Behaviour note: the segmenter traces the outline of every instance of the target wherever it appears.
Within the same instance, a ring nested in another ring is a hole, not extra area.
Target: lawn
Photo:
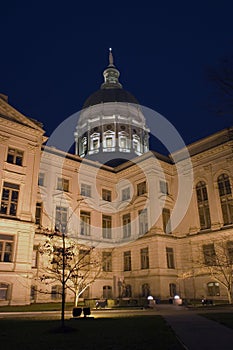
[[[182,348],[171,329],[161,316],[134,316],[136,317],[112,318],[107,318],[67,320],[65,324],[73,330],[65,333],[56,332],[60,325],[60,321],[44,320],[46,321],[32,320],[0,320],[0,339],[1,349],[16,350],[56,350],[99,349],[104,350],[111,349],[128,349],[126,350],[135,349],[150,349],[163,350],[174,349],[178,350]]]
[[[215,313],[204,313],[200,315],[203,316],[220,323],[228,327],[233,329],[233,313],[230,312],[226,313],[222,312],[219,312]]]

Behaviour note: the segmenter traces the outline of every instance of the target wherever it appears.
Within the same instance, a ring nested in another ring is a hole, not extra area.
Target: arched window
[[[148,297],[150,294],[150,288],[149,284],[145,283],[147,284],[143,284],[142,287],[142,297]]]
[[[111,299],[112,297],[112,287],[107,285],[108,286],[103,286],[103,298],[106,299]]]
[[[232,224],[233,222],[233,201],[232,194],[229,177],[227,174],[223,174],[218,177],[218,187],[221,205],[223,220],[224,225]]]
[[[207,229],[211,227],[211,222],[210,218],[209,205],[207,190],[205,182],[201,181],[196,185],[196,190],[198,209],[199,213],[200,225],[201,229]]]
[[[208,296],[220,296],[220,290],[219,283],[217,282],[210,282],[207,284]]]

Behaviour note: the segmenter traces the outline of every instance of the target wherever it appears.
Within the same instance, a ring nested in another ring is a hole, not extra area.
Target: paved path
[[[197,314],[197,311],[186,309],[182,306],[166,305],[159,305],[156,307],[158,314],[162,315],[167,322],[172,328],[176,334],[178,338],[183,345],[185,349],[190,350],[233,350],[233,330],[225,326]]]

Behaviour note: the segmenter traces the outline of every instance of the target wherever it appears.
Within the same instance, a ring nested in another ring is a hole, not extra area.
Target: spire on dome
[[[117,70],[113,62],[113,59],[112,48],[109,48],[109,63],[108,67],[104,70],[103,74],[104,78],[104,82],[101,86],[101,89],[113,89],[118,88],[116,89],[122,88],[122,86],[119,81],[120,72]]]
[[[109,48],[109,66],[114,66],[113,59],[112,48]]]

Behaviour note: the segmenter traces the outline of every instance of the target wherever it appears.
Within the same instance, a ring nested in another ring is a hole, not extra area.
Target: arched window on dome
[[[221,174],[218,178],[218,188],[221,205],[223,220],[224,225],[232,224],[233,222],[233,201],[231,188],[229,176],[226,174]]]
[[[211,226],[210,214],[209,207],[208,195],[206,185],[204,181],[200,181],[196,186],[196,191],[198,208],[200,223],[201,230],[210,228]]]
[[[99,153],[97,152],[99,152],[100,144],[100,133],[96,133],[96,132],[91,135],[90,136],[90,147],[89,154]]]
[[[118,141],[119,151],[122,152],[130,152],[130,145],[129,134],[124,131],[120,131],[118,134]]]
[[[82,137],[80,141],[79,154],[82,158],[83,157],[86,155],[87,149],[87,137],[85,136],[83,137]]]
[[[115,151],[115,132],[110,130],[106,130],[108,131],[104,132],[103,137],[103,151],[107,152],[110,151]]]
[[[133,141],[132,139],[133,145],[133,150],[134,150],[136,154],[141,155],[141,150],[140,139],[138,135],[134,134],[133,137]]]

